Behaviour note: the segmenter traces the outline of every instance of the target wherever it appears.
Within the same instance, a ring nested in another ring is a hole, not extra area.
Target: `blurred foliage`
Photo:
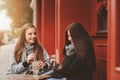
[[[32,23],[32,16],[33,18],[32,14],[33,15],[32,11],[33,12],[31,8],[30,7],[31,0],[5,0],[5,8],[8,9],[8,16],[10,16],[12,20],[11,28],[14,29],[22,27],[25,23],[30,22]]]

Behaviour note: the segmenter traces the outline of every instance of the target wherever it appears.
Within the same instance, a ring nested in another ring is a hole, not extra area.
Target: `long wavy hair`
[[[73,45],[74,43],[76,53],[78,54],[81,60],[85,60],[88,64],[89,67],[94,67],[95,69],[96,66],[94,49],[92,40],[90,36],[89,36],[87,32],[84,28],[80,23],[74,22],[76,23],[73,23],[69,25],[68,26],[65,33],[65,43],[63,52],[64,56],[66,53],[65,46],[70,44],[72,43],[68,40],[68,36],[67,32],[69,31],[73,41]]]
[[[28,30],[30,28],[35,28],[36,30],[36,27],[30,23],[26,23],[22,28],[22,30],[19,38],[17,43],[16,44],[15,48],[14,53],[15,56],[14,56],[17,63],[19,63],[21,59],[23,52],[23,51],[25,47],[25,40],[26,42],[25,36],[26,30]],[[34,44],[33,43],[34,47],[33,49],[36,56],[38,60],[40,60],[44,61],[43,53],[43,49],[41,45],[39,44],[37,40],[36,40]]]

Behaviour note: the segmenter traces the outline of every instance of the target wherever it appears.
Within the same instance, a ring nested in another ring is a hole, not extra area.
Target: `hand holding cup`
[[[34,61],[35,57],[36,56],[32,53],[28,55],[27,60],[28,65],[29,64],[33,61]]]

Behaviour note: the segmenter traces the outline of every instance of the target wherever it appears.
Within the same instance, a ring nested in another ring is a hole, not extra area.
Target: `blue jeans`
[[[60,78],[62,79],[58,78],[50,78],[45,80],[68,80],[65,78]]]

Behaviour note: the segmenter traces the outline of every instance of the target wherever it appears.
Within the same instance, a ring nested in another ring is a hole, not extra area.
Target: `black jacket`
[[[53,74],[52,72],[53,77],[54,77],[58,78],[57,77],[61,78],[62,77],[66,77],[67,79],[68,80],[92,80],[93,72],[94,72],[95,64],[91,64],[93,65],[89,67],[89,61],[82,59],[80,59],[79,55],[75,53],[70,56],[65,56],[65,57],[62,64],[62,69],[58,70],[54,70]]]

